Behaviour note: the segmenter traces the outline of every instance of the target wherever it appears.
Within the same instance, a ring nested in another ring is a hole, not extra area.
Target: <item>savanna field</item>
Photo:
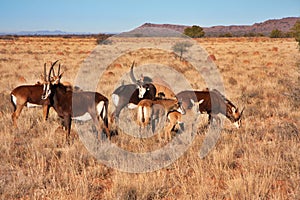
[[[126,173],[104,165],[91,155],[82,143],[74,127],[71,132],[73,143],[69,145],[65,144],[65,132],[61,127],[56,112],[51,108],[48,121],[42,122],[42,108],[24,108],[18,120],[19,129],[13,128],[11,117],[13,107],[10,102],[10,92],[17,86],[27,84],[35,84],[43,72],[43,65],[59,59],[64,72],[62,80],[73,84],[81,64],[90,54],[97,45],[96,38],[30,37],[0,38],[0,194],[1,199],[148,199],[293,199],[300,199],[300,137],[299,133],[300,121],[300,53],[294,39],[286,38],[277,39],[265,38],[202,38],[196,40],[208,53],[221,74],[226,93],[226,97],[239,107],[245,107],[241,128],[237,129],[226,119],[221,135],[214,149],[202,160],[199,156],[199,150],[207,132],[206,120],[200,125],[192,144],[184,154],[172,164],[163,169],[147,173]],[[103,75],[107,81],[99,83],[97,90],[111,100],[112,86],[124,72],[128,72],[134,55],[137,63],[142,63],[144,58],[160,62],[159,51],[149,58],[145,50],[138,53],[134,52],[128,56],[118,58],[108,69],[107,73]],[[112,142],[131,151],[142,152],[149,151],[158,143],[154,139],[143,142],[121,133],[112,137]],[[185,73],[186,78],[190,80],[195,90],[203,90],[206,86],[190,73]],[[170,65],[186,67],[186,63],[176,58]],[[109,115],[114,109],[112,103],[109,104]],[[167,60],[167,55],[161,62]]]

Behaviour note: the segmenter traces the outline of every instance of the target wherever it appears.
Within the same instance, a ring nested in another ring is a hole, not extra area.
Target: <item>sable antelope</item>
[[[54,83],[53,84],[57,83],[58,79],[59,80],[60,84],[64,85],[67,89],[67,90],[76,91],[82,90],[80,88],[76,86],[74,88],[73,86],[70,82],[66,81],[64,81],[62,82],[59,77],[60,75],[61,77],[63,73],[61,74],[57,74],[56,76],[55,71],[56,70],[52,70],[52,74],[53,73],[51,77],[50,75],[50,82]],[[57,59],[56,63],[58,61]]]
[[[114,117],[119,117],[119,115],[121,111],[125,106],[129,104],[129,108],[133,108],[143,99],[154,99],[156,94],[156,89],[154,85],[150,83],[146,83],[139,81],[134,80],[134,84],[122,85],[115,90],[112,95],[112,99],[114,104],[116,108],[114,112]],[[132,65],[133,66],[134,65],[134,61]]]
[[[63,118],[63,124],[67,130],[66,139],[69,143],[69,139],[71,127],[71,120],[76,119],[82,121],[93,119],[94,122],[98,131],[98,138],[101,131],[99,118],[100,116],[104,123],[104,129],[107,136],[110,140],[110,133],[108,127],[108,99],[101,94],[97,92],[81,91],[75,92],[67,89],[67,87],[60,83],[61,76],[63,75],[59,73],[60,69],[60,64],[58,71],[57,80],[50,82],[50,75],[53,69],[54,65],[52,65],[49,71],[48,78],[48,85],[44,89],[42,98],[45,99],[49,98],[51,100],[51,104],[57,113],[59,117]]]
[[[11,97],[11,101],[14,107],[14,111],[12,115],[12,120],[15,127],[17,127],[17,120],[24,106],[31,107],[43,106],[43,120],[45,121],[47,120],[50,107],[50,100],[47,98],[42,99],[43,92],[47,86],[46,75],[46,62],[44,65],[44,80],[40,83],[39,81],[37,84],[33,85],[23,85],[19,86],[12,90],[12,91],[10,95]],[[57,61],[53,63],[51,67],[55,65]]]
[[[133,69],[135,63],[133,61],[133,63],[130,69],[130,77],[131,79],[135,84],[136,82],[141,83],[150,83],[154,85],[156,89],[156,97],[170,99],[176,99],[176,96],[174,92],[168,87],[167,87],[165,82],[159,79],[160,80],[155,80],[147,76],[143,76],[142,74],[139,80],[137,80],[134,74]]]
[[[182,106],[181,103],[174,99],[156,99],[154,100],[144,99],[139,102],[138,106],[137,121],[139,125],[143,127],[147,126],[150,122],[151,120],[152,130],[154,132],[157,122],[161,118],[169,113],[173,111],[176,111],[181,114],[185,114],[185,111]],[[172,125],[171,130],[173,127]]]
[[[68,90],[79,91],[81,90],[80,87],[76,86],[74,87],[70,82],[66,81],[62,82],[60,81],[61,84],[67,87]],[[43,81],[37,81],[35,85],[41,85],[46,84],[46,81],[43,80]],[[57,76],[55,75],[51,77],[50,76],[50,81],[54,81],[57,80]],[[41,77],[44,77],[42,75],[41,75]],[[42,78],[41,78],[41,80],[44,79]]]
[[[238,128],[240,127],[241,123],[241,119],[244,109],[244,107],[240,113],[238,109],[231,101],[230,101],[226,98],[217,90],[214,90],[210,91],[206,90],[204,91],[183,91],[177,94],[177,98],[181,98],[182,99],[184,108],[191,109],[192,107],[193,102],[198,102],[199,107],[198,109],[200,113],[207,113],[209,116],[209,122],[211,122],[215,119],[219,124],[220,120],[217,115],[220,113],[224,115]]]

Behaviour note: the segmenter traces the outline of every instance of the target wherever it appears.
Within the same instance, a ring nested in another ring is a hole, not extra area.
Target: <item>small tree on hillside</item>
[[[297,20],[295,24],[291,29],[291,33],[292,35],[298,43],[298,47],[300,51],[300,20]]]
[[[283,32],[277,29],[276,29],[272,30],[272,32],[270,34],[270,38],[282,38],[284,36]]]
[[[205,33],[201,27],[196,25],[192,25],[194,26],[186,28],[184,30],[184,34],[190,37],[195,38],[199,38],[204,37]]]

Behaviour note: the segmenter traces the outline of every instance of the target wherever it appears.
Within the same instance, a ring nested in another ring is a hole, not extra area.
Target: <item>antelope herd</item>
[[[153,134],[159,121],[164,120],[164,128],[165,140],[171,140],[171,131],[178,130],[184,131],[184,123],[181,118],[187,111],[195,109],[198,114],[207,113],[209,117],[209,123],[215,122],[220,123],[219,114],[223,114],[239,129],[244,108],[240,113],[237,107],[217,90],[210,90],[196,91],[188,90],[182,91],[176,94],[168,87],[160,84],[154,81],[149,77],[141,75],[141,79],[137,79],[134,75],[133,70],[135,63],[133,62],[130,69],[130,77],[133,83],[125,85],[123,84],[112,93],[112,101],[115,107],[115,111],[111,115],[111,122],[118,120],[121,110],[125,107],[136,110],[136,122],[140,129],[151,126]],[[109,102],[108,98],[98,92],[88,91],[76,90],[69,84],[61,82],[62,74],[60,71],[60,63],[56,74],[55,67],[58,61],[56,61],[50,65],[48,75],[45,62],[44,67],[43,80],[33,85],[22,85],[12,90],[11,95],[11,101],[14,107],[14,111],[12,115],[13,125],[17,127],[17,120],[24,106],[30,107],[43,106],[43,120],[46,121],[51,107],[55,110],[57,114],[63,121],[63,125],[66,129],[66,141],[69,141],[72,119],[83,121],[92,119],[96,127],[99,136],[104,131],[108,139],[111,140],[108,118],[108,106]]]

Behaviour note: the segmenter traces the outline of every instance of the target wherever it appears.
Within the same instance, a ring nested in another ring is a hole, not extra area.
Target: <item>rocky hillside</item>
[[[239,25],[221,26],[203,27],[206,36],[218,36],[230,33],[231,34],[235,36],[241,36],[247,34],[261,34],[268,35],[270,34],[272,30],[276,29],[280,30],[284,32],[288,32],[293,25],[294,25],[297,20],[300,20],[300,17],[286,17],[288,18],[277,19],[273,19],[265,21],[260,23],[256,23],[252,25]],[[185,28],[189,27],[184,25],[162,24],[158,24],[146,23],[141,26],[142,27],[154,27],[167,28],[175,30],[181,32],[183,32]]]

